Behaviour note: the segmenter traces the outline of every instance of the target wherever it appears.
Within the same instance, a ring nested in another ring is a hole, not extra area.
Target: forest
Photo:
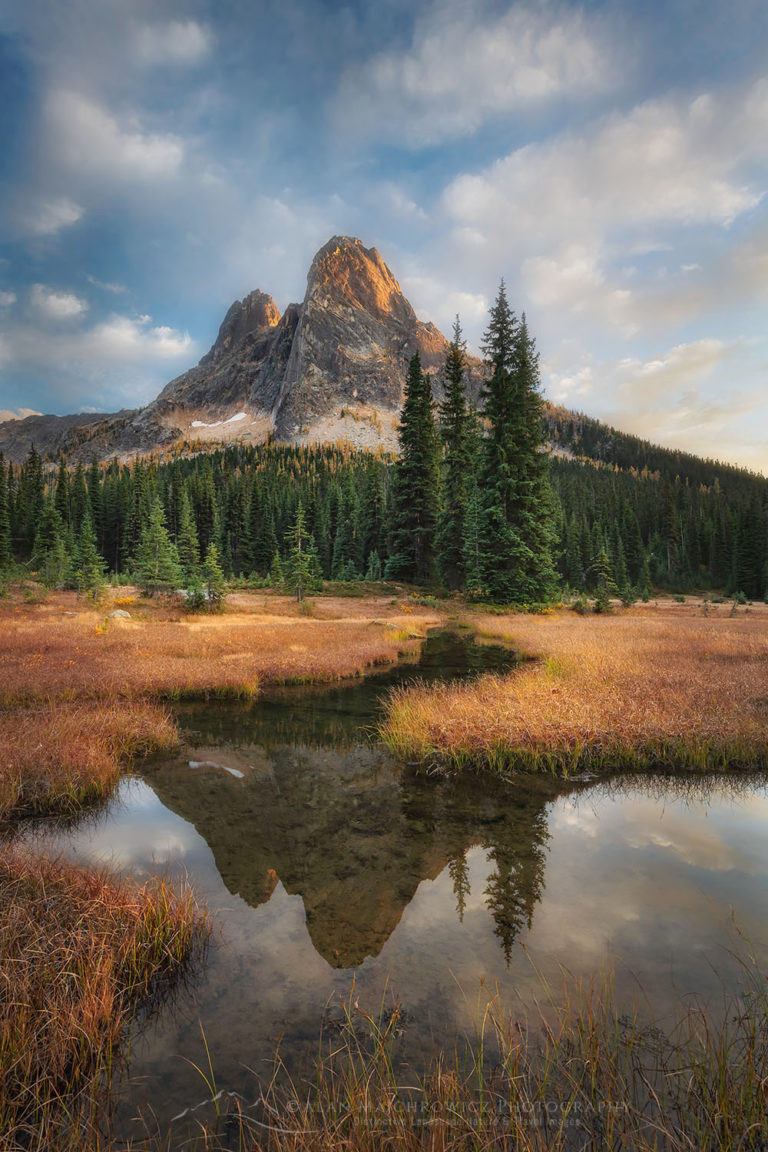
[[[459,590],[498,602],[525,604],[572,596],[593,597],[598,609],[613,595],[631,602],[657,588],[678,593],[707,590],[752,601],[768,597],[768,481],[761,475],[650,444],[579,414],[545,404],[540,395],[536,352],[524,322],[510,312],[502,289],[492,312],[485,347],[490,373],[481,416],[468,405],[464,383],[464,346],[457,320],[444,371],[445,401],[435,405],[430,380],[414,356],[410,366],[400,427],[400,454],[357,450],[348,445],[236,445],[212,452],[69,466],[66,460],[44,461],[33,446],[22,465],[0,463],[0,572],[35,573],[42,584],[93,590],[106,580],[138,582],[148,594],[205,584],[214,600],[228,580],[317,591],[322,581],[399,580],[434,590]]]

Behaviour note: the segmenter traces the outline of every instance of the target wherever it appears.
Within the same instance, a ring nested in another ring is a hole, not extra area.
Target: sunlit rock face
[[[447,341],[433,325],[420,322],[393,275],[375,248],[366,249],[359,240],[336,236],[316,254],[309,272],[306,293],[287,368],[283,400],[275,414],[277,437],[288,440],[306,435],[316,422],[341,414],[342,409],[396,412],[401,407],[404,381],[409,359],[418,351],[425,369],[438,374],[445,360]]]
[[[170,448],[189,440],[212,445],[237,442],[261,443],[269,434],[288,442],[332,442],[345,439],[362,447],[396,447],[397,416],[401,407],[408,360],[418,351],[424,368],[432,374],[436,398],[442,397],[441,373],[448,342],[433,324],[420,321],[378,251],[351,237],[333,237],[316,255],[310,267],[303,303],[289,304],[282,317],[270,295],[258,290],[233,303],[223,320],[215,343],[199,364],[169,383],[151,404],[137,412],[79,418],[39,417],[0,424],[0,450],[13,459],[22,459],[33,441],[43,454],[67,453],[72,459],[132,454]],[[468,372],[469,394],[477,400],[482,376],[481,363],[471,360]]]

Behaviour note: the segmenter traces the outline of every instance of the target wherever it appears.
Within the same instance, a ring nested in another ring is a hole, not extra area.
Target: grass
[[[263,684],[328,682],[363,673],[368,667],[394,662],[400,654],[414,650],[432,618],[386,608],[380,600],[344,601],[325,597],[305,611],[288,598],[240,593],[230,597],[230,610],[220,617],[186,617],[164,602],[140,601],[130,590],[120,589],[110,604],[97,609],[66,593],[51,594],[38,604],[17,596],[0,605],[0,738],[4,754],[0,764],[0,822],[18,814],[69,812],[108,795],[118,780],[121,767],[133,757],[172,746],[178,738],[174,723],[157,701],[191,698],[253,698]],[[131,619],[112,619],[107,612],[117,606],[131,611]]]
[[[382,600],[317,601],[310,617],[287,598],[238,593],[228,599],[234,607],[223,616],[182,618],[160,605],[145,603],[127,619],[108,619],[105,610],[96,611],[64,593],[42,605],[0,604],[0,709],[53,700],[224,697],[253,697],[264,683],[320,683],[358,675],[371,666],[394,662],[407,645],[396,626],[407,622],[412,637],[423,635],[428,625],[439,620],[423,610],[418,618],[385,608]]]
[[[541,976],[541,1001],[524,1022],[495,999],[478,1001],[474,1037],[457,1042],[454,1051],[436,1054],[424,1075],[417,1075],[401,1062],[408,1021],[397,1004],[370,1014],[359,1004],[354,987],[337,1020],[327,1027],[311,1081],[292,1080],[278,1058],[272,1080],[254,1100],[222,1096],[216,1104],[230,1140],[222,1146],[216,1128],[201,1126],[182,1146],[193,1149],[241,1148],[256,1152],[475,1152],[495,1149],[522,1152],[720,1152],[724,1149],[763,1152],[768,1144],[768,1009],[763,976],[745,960],[743,994],[722,1005],[722,1018],[700,1006],[689,1006],[668,1030],[617,1008],[610,974],[594,984],[579,983],[563,968],[562,988],[549,986]]]
[[[694,606],[670,606],[662,611],[644,607],[621,615],[581,617],[561,611],[543,617],[478,615],[467,619],[489,640],[509,642],[531,661],[509,675],[489,675],[471,683],[409,687],[392,693],[380,733],[397,757],[444,769],[487,768],[503,773],[522,770],[578,771],[654,767],[694,769],[736,767],[763,768],[768,762],[768,613],[760,610],[734,617],[697,615]]]
[[[0,743],[3,753],[0,763],[0,823],[16,816],[55,813],[72,813],[85,805],[107,798],[116,786],[122,766],[137,756],[173,747],[178,741],[177,727],[165,708],[154,703],[137,700],[128,702],[90,703],[68,705],[56,704],[0,713]]]
[[[190,893],[177,894],[161,880],[141,888],[103,873],[40,857],[4,845],[0,847],[0,1147],[31,1152],[71,1152],[101,1147],[100,1130],[105,1093],[117,1065],[126,1025],[177,979],[208,935],[208,922]]]

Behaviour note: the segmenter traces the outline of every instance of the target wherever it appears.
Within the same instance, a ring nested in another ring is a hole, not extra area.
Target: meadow
[[[396,691],[389,701],[380,733],[396,756],[438,770],[484,768],[501,773],[542,770],[566,773],[654,767],[664,769],[763,768],[768,761],[768,612],[764,605],[738,609],[695,601],[680,605],[671,600],[610,614],[582,616],[565,610],[543,615],[492,615],[469,612],[464,619],[485,639],[511,644],[526,662],[512,674],[487,676],[470,683],[415,687]]]
[[[428,770],[579,771],[655,766],[663,769],[764,767],[768,759],[768,609],[666,599],[611,614],[584,616],[562,609],[538,616],[490,611],[455,600],[425,605],[410,597],[320,597],[304,606],[275,595],[235,592],[222,615],[187,616],[169,603],[140,600],[122,588],[105,605],[87,606],[71,593],[54,593],[37,602],[17,596],[0,603],[0,819],[6,834],[0,856],[0,1148],[27,1150],[104,1148],[104,1109],[129,1023],[164,998],[201,951],[211,926],[191,893],[175,891],[161,880],[145,887],[103,872],[32,855],[13,846],[17,817],[70,813],[109,795],[133,758],[173,747],[180,737],[167,703],[185,698],[252,698],[267,684],[332,682],[416,652],[428,628],[446,622],[517,650],[523,662],[512,672],[458,684],[416,685],[393,692],[380,731],[395,754]],[[350,999],[342,1027],[322,1040],[312,1086],[291,1084],[276,1061],[276,1078],[260,1098],[260,1124],[232,1100],[227,1138],[254,1152],[453,1150],[512,1146],[527,1149],[614,1148],[688,1150],[765,1149],[768,1017],[763,978],[745,964],[745,994],[716,1015],[692,1006],[666,1031],[616,1008],[608,976],[598,989],[576,986],[565,972],[563,989],[542,988],[542,1011],[525,1024],[492,1001],[481,1014],[475,1039],[440,1055],[420,1074],[398,1067],[398,1009],[376,1018]],[[200,1127],[188,1147],[224,1148],[223,1130]]]
[[[141,600],[124,589],[100,606],[87,605],[73,593],[57,593],[32,603],[18,596],[0,602],[0,735],[5,753],[0,769],[0,821],[15,814],[73,811],[81,805],[110,795],[122,770],[134,757],[168,749],[178,742],[178,730],[164,702],[195,698],[254,698],[263,684],[324,683],[362,674],[368,668],[396,661],[399,655],[415,650],[428,627],[439,622],[439,614],[399,600],[328,598],[299,606],[291,598],[240,593],[230,597],[227,611],[220,615],[188,615],[166,601]],[[111,617],[113,611],[129,612],[128,617]]]

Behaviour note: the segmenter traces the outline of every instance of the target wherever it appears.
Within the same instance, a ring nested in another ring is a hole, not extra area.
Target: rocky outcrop
[[[42,453],[53,457],[61,450],[74,459],[143,453],[196,441],[218,444],[241,440],[259,442],[269,434],[286,441],[336,440],[345,438],[366,446],[393,446],[408,361],[417,350],[425,369],[432,373],[437,397],[442,393],[440,377],[448,342],[433,324],[420,322],[379,252],[354,238],[334,237],[317,253],[310,268],[303,303],[289,305],[282,317],[269,294],[257,290],[230,306],[214,344],[198,365],[170,382],[153,402],[140,411],[105,417],[35,417],[0,425],[0,450],[14,460],[25,456],[32,441]],[[482,375],[481,363],[472,360],[468,371],[470,393],[477,396]]]

